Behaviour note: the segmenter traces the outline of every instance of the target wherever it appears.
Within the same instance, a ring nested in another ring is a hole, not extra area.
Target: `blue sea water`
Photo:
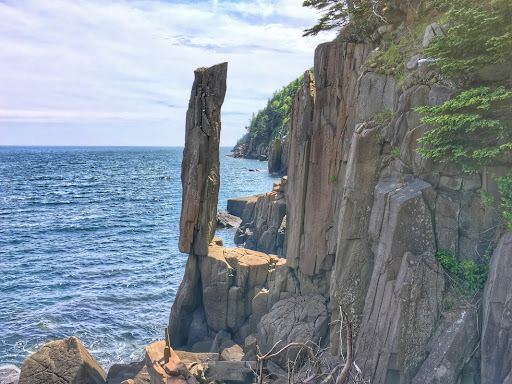
[[[163,337],[163,333],[174,298],[182,278],[187,256],[179,252],[178,245],[182,189],[180,175],[183,148],[161,147],[0,147],[0,365],[13,364],[20,366],[24,359],[48,341],[76,335],[105,369],[114,363],[141,360],[144,346]],[[275,178],[267,173],[265,162],[227,157],[230,148],[221,148],[221,185],[218,209],[226,209],[227,199],[270,191]],[[217,231],[227,246],[233,246],[234,229]],[[259,168],[263,172],[248,172]]]

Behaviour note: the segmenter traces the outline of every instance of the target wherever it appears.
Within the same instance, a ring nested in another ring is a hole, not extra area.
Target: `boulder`
[[[444,36],[444,33],[438,23],[434,22],[426,27],[422,43],[423,47],[428,47],[431,43],[433,38],[437,36]]]
[[[512,272],[512,232],[507,232],[500,240],[491,259],[488,279],[485,287],[483,299],[483,314],[482,337],[481,343],[482,347],[481,378],[481,384],[500,383],[506,381],[507,376],[512,377],[512,288],[511,280]]]
[[[231,384],[253,384],[254,374],[256,370],[256,362],[244,361],[211,361],[208,365],[205,371],[205,377],[210,380],[222,380],[222,383]]]
[[[263,316],[258,326],[258,332],[257,341],[262,354],[266,353],[280,340],[279,349],[290,343],[295,342],[305,343],[309,341],[311,342],[318,343],[326,338],[328,327],[328,314],[325,299],[319,295],[313,296],[297,296],[279,301],[274,305],[269,313]],[[288,358],[293,360],[299,351],[297,348],[290,348],[287,353],[281,355],[275,358],[276,363],[285,369]]]
[[[90,354],[79,340],[75,336],[70,338],[51,342],[40,348],[37,352],[26,359],[22,365],[19,380],[19,384],[62,384],[71,383],[105,384],[107,375],[98,363]]]
[[[227,340],[222,344],[220,348],[221,352],[220,357],[221,355],[221,360],[226,361],[242,361],[243,356],[244,358],[244,353],[241,347],[233,341],[231,340]]]
[[[194,72],[195,76],[186,117],[185,149],[184,149],[181,175],[183,188],[182,207],[180,222],[180,231],[179,248],[182,253],[192,253],[196,255],[206,255],[209,244],[213,238],[215,232],[218,197],[220,182],[220,170],[219,151],[221,124],[221,107],[224,100],[226,90],[227,62],[207,68],[199,68]]]
[[[2,365],[4,366],[0,366],[0,384],[17,384],[19,379],[20,372],[19,368],[13,365]]]
[[[237,228],[239,227],[242,220],[239,217],[229,214],[227,210],[219,210],[217,214],[217,227],[220,228]]]
[[[140,362],[133,362],[126,364],[113,364],[110,368],[108,372],[107,379],[107,384],[119,384],[126,383],[127,381],[131,384],[150,384],[150,377],[144,360]]]

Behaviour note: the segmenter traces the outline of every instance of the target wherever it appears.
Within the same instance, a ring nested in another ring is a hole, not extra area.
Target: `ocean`
[[[105,369],[114,363],[142,360],[145,346],[162,338],[174,298],[182,278],[187,257],[178,250],[179,226],[182,193],[180,176],[183,147],[0,147],[0,365],[9,364],[20,366],[26,357],[49,341],[76,335]],[[227,157],[231,148],[221,148],[221,184],[218,209],[226,209],[227,199],[270,191],[276,177],[268,174],[265,162]],[[217,232],[227,246],[233,246],[234,229],[222,229]]]

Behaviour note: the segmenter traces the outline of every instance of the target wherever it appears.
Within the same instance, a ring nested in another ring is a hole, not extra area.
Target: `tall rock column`
[[[198,257],[207,256],[209,244],[215,235],[219,187],[220,187],[220,170],[219,151],[221,124],[221,107],[224,100],[226,89],[227,63],[222,63],[208,68],[198,68],[195,72],[195,76],[186,117],[186,131],[182,167],[182,181],[183,191],[179,246],[180,251],[189,254],[184,276],[171,310],[169,325],[172,346],[182,346],[187,340],[194,312],[202,302],[202,297]]]

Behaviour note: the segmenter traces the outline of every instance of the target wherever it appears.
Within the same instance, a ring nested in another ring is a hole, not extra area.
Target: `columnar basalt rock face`
[[[472,309],[464,309],[456,316],[446,330],[439,335],[428,349],[429,355],[412,381],[412,384],[433,384],[456,383],[464,366],[472,356],[479,342],[478,333],[474,330],[478,328],[478,313]],[[463,383],[468,382],[477,382],[469,374],[461,380]]]
[[[512,172],[509,164],[482,168],[478,174],[465,174],[457,164],[440,164],[420,156],[416,151],[422,144],[417,140],[432,128],[421,123],[421,115],[413,109],[418,106],[442,104],[458,92],[455,84],[439,76],[439,70],[418,65],[418,55],[405,66],[405,84],[398,85],[395,77],[376,72],[367,62],[376,51],[373,43],[334,42],[319,45],[315,53],[316,86],[308,71],[293,104],[289,134],[283,148],[288,157],[288,179],[271,192],[243,204],[239,211],[243,221],[236,240],[250,248],[286,256],[286,261],[269,255],[268,271],[258,262],[247,262],[247,272],[238,271],[244,258],[220,247],[211,255],[189,260],[186,273],[190,293],[178,296],[182,307],[195,308],[193,326],[183,334],[191,340],[191,333],[215,337],[215,332],[226,330],[237,343],[253,338],[257,328],[260,347],[269,345],[278,338],[288,341],[300,336],[283,319],[290,315],[290,325],[309,330],[308,321],[294,321],[292,306],[314,297],[331,322],[320,321],[318,328],[329,327],[330,352],[338,355],[340,342],[337,321],[340,307],[352,321],[356,346],[355,360],[372,383],[453,382],[477,375],[478,355],[473,353],[479,338],[476,312],[467,312],[459,319],[445,320],[451,312],[441,305],[445,287],[445,275],[434,255],[441,248],[453,253],[461,260],[477,260],[496,238],[500,218],[481,202],[480,188],[497,199],[498,191],[494,177]],[[512,380],[511,368],[499,356],[508,356],[507,310],[508,280],[498,267],[491,265],[491,278],[484,296],[484,321],[482,358],[490,368],[485,369],[488,380]],[[262,278],[252,283],[242,283],[238,277],[255,273]],[[508,240],[502,240],[498,259],[508,252]],[[490,348],[497,338],[499,355]],[[270,160],[272,168],[277,161],[276,156]],[[278,322],[284,327],[272,330]]]
[[[511,382],[512,374],[512,285],[510,281],[512,274],[512,231],[502,237],[491,259],[489,275],[484,294],[483,305],[482,350],[481,378],[483,384],[488,384],[502,382]]]
[[[182,172],[183,198],[180,225],[180,231],[179,250],[184,253],[192,253],[196,255],[206,255],[209,244],[214,237],[220,179],[220,172],[219,151],[221,124],[221,107],[224,100],[226,89],[227,63],[222,63],[209,68],[200,68],[195,71],[195,77],[186,118],[185,150],[183,155]]]
[[[426,347],[436,327],[441,307],[441,301],[444,288],[444,278],[442,268],[434,257],[436,246],[430,207],[436,197],[432,185],[418,179],[400,183],[395,179],[379,182],[375,190],[375,199],[370,220],[370,234],[374,240],[375,266],[366,298],[360,333],[358,338],[356,355],[363,370],[376,383],[394,382],[399,383],[409,383],[426,357]]]
[[[242,214],[242,222],[235,235],[234,240],[236,244],[240,244],[247,248],[267,253],[276,254],[281,257],[285,256],[284,245],[286,226],[286,209],[285,192],[287,188],[287,178],[285,175],[280,182],[275,182],[272,191],[262,195],[257,195],[258,197],[254,205],[250,202],[247,203]]]

